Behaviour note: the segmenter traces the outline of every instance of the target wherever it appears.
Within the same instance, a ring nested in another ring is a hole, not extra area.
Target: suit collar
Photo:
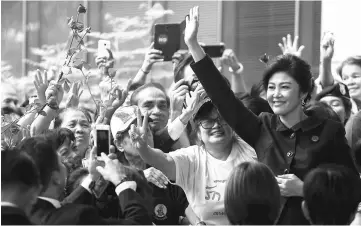
[[[57,209],[61,207],[61,205],[59,201],[55,199],[46,197],[38,196],[39,199],[46,201],[50,203],[56,208],[57,208]]]

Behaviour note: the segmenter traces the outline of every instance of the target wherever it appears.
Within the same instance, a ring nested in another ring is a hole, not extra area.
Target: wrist
[[[195,48],[199,48],[200,46],[197,40],[198,39],[193,39],[195,40],[191,40],[186,43],[188,47],[190,50]]]
[[[238,71],[241,67],[240,64],[241,63],[237,63],[239,64],[233,65],[231,67],[233,71],[234,72]]]
[[[121,184],[126,181],[130,181],[129,180],[126,176],[122,176],[118,178],[113,181],[112,182],[115,187],[115,188],[119,186]]]
[[[190,120],[191,120],[192,116],[192,111],[186,111],[188,110],[184,111],[179,117],[179,120],[185,125],[187,125]]]
[[[143,73],[148,74],[150,71],[152,67],[153,66],[149,63],[148,62],[144,62],[140,69]]]

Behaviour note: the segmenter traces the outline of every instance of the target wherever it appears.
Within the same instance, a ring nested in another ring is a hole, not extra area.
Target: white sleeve
[[[192,186],[195,169],[197,168],[196,164],[199,164],[197,163],[195,154],[197,146],[190,146],[190,147],[179,149],[175,151],[169,153],[169,154],[173,159],[175,163],[176,167],[176,184],[183,188],[185,191],[188,190],[189,186]]]

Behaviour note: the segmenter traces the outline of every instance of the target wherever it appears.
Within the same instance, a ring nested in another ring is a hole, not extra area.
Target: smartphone
[[[100,156],[103,151],[107,156],[109,154],[109,150],[111,141],[110,137],[110,126],[108,125],[96,125],[96,139],[97,155]]]
[[[225,49],[225,45],[224,44],[221,44],[217,45],[206,45],[202,47],[207,55],[208,55],[212,58],[218,58],[222,57],[223,53]]]
[[[188,46],[186,44],[184,40],[184,34],[186,26],[186,20],[183,20],[180,24],[180,32],[181,36],[180,41],[180,50],[188,50]]]
[[[165,61],[171,61],[174,54],[174,53],[180,49],[181,33],[180,24],[155,24],[154,29],[154,48],[163,52],[164,60]]]
[[[109,52],[106,50],[110,50],[110,41],[108,40],[99,40],[98,43],[98,56],[100,57],[104,57],[109,58],[110,56],[109,57]]]

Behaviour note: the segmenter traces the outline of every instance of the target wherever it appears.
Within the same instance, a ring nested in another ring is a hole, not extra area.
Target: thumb
[[[105,177],[105,173],[106,175],[105,170],[102,166],[97,166],[96,169],[103,177],[104,179]]]

